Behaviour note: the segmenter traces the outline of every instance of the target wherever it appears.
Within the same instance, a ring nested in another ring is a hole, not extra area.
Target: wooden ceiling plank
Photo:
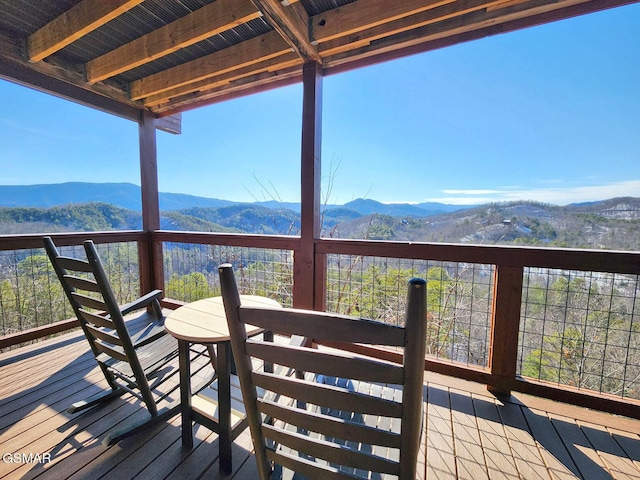
[[[97,82],[144,64],[183,48],[257,18],[262,15],[249,0],[217,0],[167,25],[86,63],[87,78],[90,84]]]
[[[451,3],[456,0],[395,0],[391,2],[387,0],[360,0],[343,6],[311,17],[311,36],[319,43],[352,34],[421,12],[447,3]]]
[[[241,68],[247,65],[253,64],[283,55],[291,51],[291,47],[283,40],[277,32],[273,31],[230,47],[143,78],[130,83],[130,91],[131,99],[137,100],[175,88]]]
[[[112,0],[108,1],[98,0],[84,0],[53,20],[28,37],[27,42],[28,53],[30,61],[37,62],[58,51],[78,39],[101,26],[144,1],[142,0]]]
[[[235,70],[201,80],[197,82],[191,83],[144,98],[142,103],[146,107],[153,107],[190,94],[194,92],[204,92],[224,85],[241,78],[257,74],[264,71],[275,71],[295,65],[301,64],[305,61],[295,52],[290,52],[273,59],[264,60]]]
[[[295,5],[283,6],[280,0],[252,0],[253,4],[264,13],[265,17],[269,22],[305,61],[310,61],[321,62],[321,58],[318,54],[317,49],[309,37],[310,27],[310,19],[306,11],[303,6],[299,4]]]
[[[321,55],[330,56],[340,53],[358,49],[376,40],[421,27],[474,11],[486,9],[504,4],[505,0],[496,0],[487,2],[487,0],[459,0],[453,3],[448,3],[401,18],[353,34],[323,42],[320,49]],[[520,3],[527,0],[515,0]]]

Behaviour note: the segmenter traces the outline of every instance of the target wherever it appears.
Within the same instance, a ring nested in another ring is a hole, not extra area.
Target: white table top
[[[215,343],[229,340],[229,332],[222,297],[213,297],[196,301],[183,306],[171,312],[165,320],[165,328],[175,338],[196,343]],[[250,295],[241,295],[241,305],[253,306],[282,307],[277,301],[265,297]],[[261,332],[261,329],[257,327],[247,326],[247,335],[251,336]]]

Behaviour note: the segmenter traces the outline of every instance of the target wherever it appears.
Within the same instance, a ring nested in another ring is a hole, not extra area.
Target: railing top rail
[[[317,239],[316,243],[316,254],[342,254],[487,264],[521,267],[533,267],[630,274],[640,274],[640,252],[582,249],[455,244],[335,239]],[[153,240],[162,241],[297,250],[300,246],[300,237],[294,236],[165,231],[159,230],[151,233]],[[0,235],[0,251],[42,248],[42,236],[49,235],[60,245],[77,245],[90,238],[96,243],[113,243],[145,240],[150,233],[143,231],[104,231],[43,234]]]
[[[244,247],[283,249],[295,250],[300,248],[300,236],[248,234],[219,233],[211,232],[199,232],[167,231],[159,230],[152,233],[153,239],[157,241],[206,244],[215,245],[224,245]]]
[[[111,243],[141,241],[147,238],[148,233],[143,231],[103,231],[99,232],[87,232],[27,234],[22,234],[0,235],[0,251],[29,249],[32,248],[43,248],[43,237],[48,236],[52,237],[56,243],[63,246],[74,245],[80,245],[85,240],[90,239],[97,243]]]
[[[428,260],[476,263],[520,267],[531,267],[630,274],[640,274],[640,252],[615,251],[605,250],[534,247],[470,245],[435,243],[403,242],[360,240],[321,239],[316,242],[316,253],[325,254],[342,254]]]

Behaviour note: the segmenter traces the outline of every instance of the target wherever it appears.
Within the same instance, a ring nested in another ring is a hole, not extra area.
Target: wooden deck
[[[124,397],[98,409],[74,415],[66,414],[66,408],[73,402],[101,388],[105,382],[88,350],[88,344],[81,335],[74,333],[0,355],[0,478],[14,479],[142,479],[257,478],[248,431],[244,433],[234,443],[234,472],[229,476],[220,475],[217,460],[217,435],[197,426],[194,448],[188,451],[181,447],[179,416],[111,447],[102,446],[101,440],[108,429],[131,416],[147,412],[134,398]],[[640,479],[640,422],[522,395],[500,400],[489,394],[484,386],[427,373],[425,377],[426,413],[424,443],[419,460],[422,479],[496,479],[500,478],[545,479]],[[17,463],[10,461],[16,453],[43,463]]]

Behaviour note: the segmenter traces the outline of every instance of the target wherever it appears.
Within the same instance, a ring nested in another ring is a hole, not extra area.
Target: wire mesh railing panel
[[[639,276],[622,274],[525,268],[519,347],[518,372],[521,376],[628,398],[640,399],[640,306],[636,302],[639,286]]]
[[[0,251],[0,316],[1,328],[0,335],[8,335],[74,317],[73,311],[44,249],[25,249]],[[138,255],[137,242],[118,243],[97,245],[98,251],[116,298],[122,304],[130,302],[140,295]],[[65,256],[86,259],[83,246],[60,247],[61,253]]]
[[[408,280],[413,277],[421,277],[427,280],[427,354],[440,358],[471,365],[488,366],[494,269],[491,265],[450,262],[399,259],[393,258],[335,254],[327,256],[327,311],[375,319],[393,324],[404,324]]]
[[[163,242],[163,249],[165,284],[165,296],[179,301],[190,302],[211,296],[220,295],[220,286],[217,267],[221,264],[228,263],[233,264],[240,293],[260,295],[275,299],[284,306],[292,307],[293,269],[293,252],[289,250],[199,244],[177,242]]]

